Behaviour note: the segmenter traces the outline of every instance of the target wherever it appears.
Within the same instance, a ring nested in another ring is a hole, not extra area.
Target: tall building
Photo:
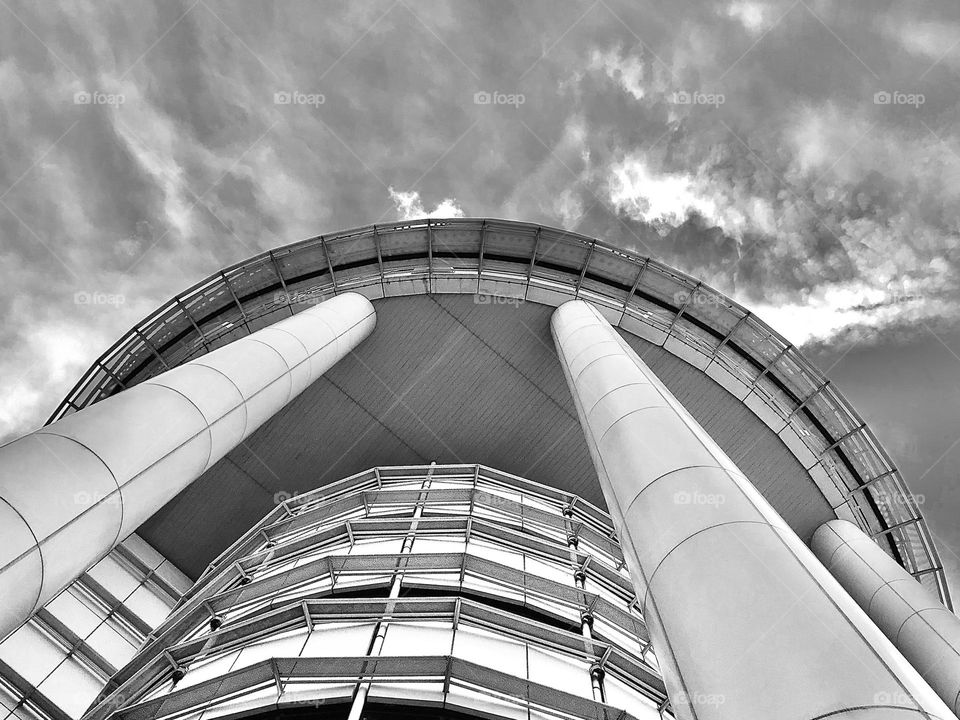
[[[503,220],[450,219],[372,226],[295,243],[224,270],[174,298],[124,336],[92,366],[43,428],[0,449],[0,623],[6,712],[17,717],[78,717],[81,711],[55,698],[51,678],[30,665],[37,637],[110,678],[95,695],[84,684],[89,720],[308,714],[324,717],[729,718],[955,718],[960,702],[960,631],[935,545],[904,480],[869,428],[836,388],[792,346],[748,310],[681,272],[574,233]],[[154,616],[138,650],[102,664],[81,633],[50,632],[48,618],[103,559],[135,548],[182,579],[165,581],[167,618]]]

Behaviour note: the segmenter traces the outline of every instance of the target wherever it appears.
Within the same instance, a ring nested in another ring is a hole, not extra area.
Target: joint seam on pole
[[[62,438],[76,444],[95,458],[104,467],[116,486],[116,491],[120,501],[120,524],[117,529],[117,533],[111,547],[114,547],[120,542],[120,532],[123,525],[124,511],[122,490],[123,486],[118,481],[112,469],[98,454],[81,441],[58,432],[50,431],[50,425],[35,431],[34,435],[48,435]],[[88,513],[96,509],[109,497],[113,495],[113,490],[103,498],[69,520],[44,538],[44,542],[55,536]],[[29,553],[29,550],[0,569],[2,571]],[[40,548],[39,541],[36,547]]]
[[[37,550],[40,561],[40,582],[38,583],[37,596],[31,604],[30,614],[36,611],[42,594],[45,571],[45,564],[43,559],[43,555],[40,543],[33,528],[26,520],[17,508],[4,498],[0,497],[0,500],[14,511],[21,520],[32,536],[34,541],[34,546]],[[34,548],[30,548],[9,563],[0,568],[1,572],[28,555]]]

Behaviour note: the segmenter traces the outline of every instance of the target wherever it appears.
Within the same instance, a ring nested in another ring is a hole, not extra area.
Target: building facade
[[[169,301],[100,357],[43,428],[0,449],[0,585],[2,634],[40,618],[79,577],[133,531],[195,584],[102,689],[88,718],[204,717],[305,712],[352,718],[450,716],[756,718],[955,718],[960,702],[960,631],[935,545],[899,471],[863,420],[822,373],[754,314],[714,290],[658,262],[564,231],[502,220],[460,219],[366,227],[297,243],[226,269]],[[68,501],[79,492],[98,500],[84,505]]]
[[[316,708],[326,717],[375,717],[385,707],[435,713],[475,713],[495,717],[657,717],[666,700],[648,635],[608,515],[581,499],[481,465],[381,467],[284,501],[212,564],[138,657],[109,683],[103,704],[89,718],[217,717],[242,712]]]
[[[0,708],[4,720],[77,720],[92,705],[98,703],[107,681],[131,660],[148,635],[165,619],[193,582],[134,533],[82,575],[0,644]]]

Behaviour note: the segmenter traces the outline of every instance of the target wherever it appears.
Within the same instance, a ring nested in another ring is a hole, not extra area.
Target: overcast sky
[[[565,227],[671,263],[741,300],[805,350],[837,383],[885,442],[922,504],[960,591],[960,325],[959,241],[960,138],[956,130],[960,44],[960,7],[955,0],[915,3],[866,0],[491,2],[272,2],[47,3],[0,1],[0,441],[38,427],[91,362],[130,326],[174,294],[218,269],[262,250],[337,229],[426,214],[505,217]]]

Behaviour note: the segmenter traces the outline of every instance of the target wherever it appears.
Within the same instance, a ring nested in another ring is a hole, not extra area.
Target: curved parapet
[[[290,314],[294,309],[343,292],[356,291],[372,299],[425,294],[478,294],[488,302],[525,302],[556,306],[574,297],[590,301],[620,330],[662,348],[719,384],[774,432],[799,462],[837,516],[850,520],[878,539],[899,564],[950,607],[949,592],[937,550],[923,518],[900,473],[870,428],[827,378],[777,332],[741,305],[696,279],[652,259],[637,256],[602,241],[558,229],[505,220],[460,218],[419,220],[368,226],[320,236],[265,252],[223,270],[168,301],[120,339],[87,372],[50,418],[57,420]]]

